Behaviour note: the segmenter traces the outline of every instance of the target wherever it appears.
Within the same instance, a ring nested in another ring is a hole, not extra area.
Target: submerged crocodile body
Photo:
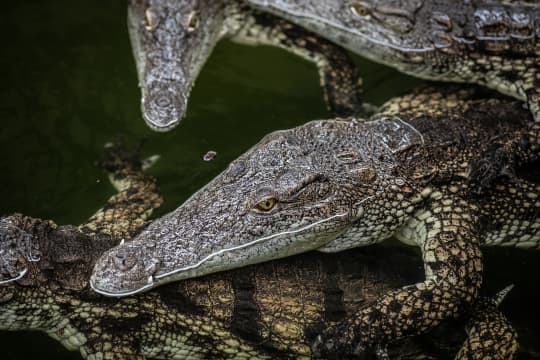
[[[116,153],[119,148],[109,149],[108,168],[120,192],[108,201],[105,207],[84,224],[77,226],[58,226],[51,221],[32,218],[18,214],[0,218],[0,330],[37,330],[45,332],[72,350],[79,350],[82,356],[89,359],[133,359],[156,358],[162,359],[255,358],[306,358],[310,356],[310,343],[320,330],[355,312],[384,292],[421,276],[420,264],[414,260],[413,252],[394,247],[361,249],[339,254],[318,255],[314,254],[259,265],[171,285],[129,299],[110,299],[93,294],[87,286],[92,266],[104,250],[122,241],[126,241],[144,225],[146,214],[160,204],[161,200],[153,179],[144,175],[128,153]],[[456,358],[465,359],[499,356],[509,360],[517,350],[516,333],[491,301],[485,300],[477,304],[468,325],[470,333]],[[448,324],[437,336],[426,337],[421,341],[409,340],[390,347],[390,353],[394,359],[437,359],[448,356],[448,349],[457,349],[466,337],[458,324]]]
[[[444,319],[458,315],[476,299],[482,282],[481,245],[538,247],[540,239],[538,213],[540,209],[540,186],[521,176],[499,178],[493,187],[478,195],[478,184],[470,178],[471,173],[486,171],[499,161],[499,149],[503,148],[515,157],[514,163],[520,165],[537,159],[539,154],[540,125],[530,126],[531,116],[518,101],[505,99],[485,99],[473,90],[453,90],[427,89],[389,102],[382,113],[368,121],[342,120],[315,121],[293,129],[272,133],[230,165],[226,170],[177,209],[155,221],[131,241],[107,251],[96,264],[91,279],[93,289],[107,296],[125,296],[144,291],[165,283],[291,255],[315,249],[325,252],[334,252],[377,243],[394,236],[406,243],[420,247],[425,267],[425,281],[384,294],[376,302],[324,332],[316,349],[322,351],[352,353],[408,335],[426,332]],[[479,159],[481,153],[492,155]]]
[[[129,6],[130,33],[139,75],[142,97],[142,114],[153,129],[165,131],[175,127],[184,115],[191,88],[201,68],[218,40],[226,36],[236,41],[253,44],[267,44],[282,47],[315,62],[319,66],[324,92],[331,109],[343,114],[355,109],[353,103],[358,97],[356,92],[353,66],[340,49],[317,37],[323,37],[369,59],[389,65],[407,74],[426,79],[480,84],[527,102],[536,120],[540,119],[540,3],[487,0],[482,1],[392,0],[325,0],[182,0],[171,2],[163,0],[145,1],[132,1]],[[292,23],[272,17],[269,12],[288,20]],[[310,33],[300,27],[314,32]]]

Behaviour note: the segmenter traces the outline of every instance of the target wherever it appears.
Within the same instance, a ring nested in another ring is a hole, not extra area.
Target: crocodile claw
[[[514,287],[514,284],[511,284],[506,287],[493,296],[492,300],[498,307]]]
[[[105,149],[103,158],[97,165],[110,173],[114,173],[124,169],[139,169],[143,166],[140,155],[142,144],[141,142],[132,148],[128,147],[123,139],[119,138],[113,142],[109,142],[104,145],[104,149]]]
[[[142,160],[142,167],[143,171],[145,171],[152,167],[160,158],[160,155],[155,154],[155,155],[150,156]]]

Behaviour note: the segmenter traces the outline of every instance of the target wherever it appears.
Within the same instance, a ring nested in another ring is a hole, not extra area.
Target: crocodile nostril
[[[149,275],[153,275],[159,270],[160,262],[160,261],[154,258],[152,258],[147,260],[146,260],[144,264],[145,266],[145,272]]]
[[[171,106],[171,101],[169,97],[167,96],[159,96],[156,100],[155,102],[157,106],[158,106],[161,108],[167,108]]]
[[[114,256],[114,264],[117,269],[121,271],[127,271],[134,267],[135,263],[135,261],[124,254],[123,253],[119,253]]]

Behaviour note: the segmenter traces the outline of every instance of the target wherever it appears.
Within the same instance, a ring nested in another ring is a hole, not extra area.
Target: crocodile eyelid
[[[411,22],[412,24],[414,21],[414,15],[410,12],[406,10],[402,9],[395,8],[387,6],[378,6],[375,8],[375,12],[376,12],[391,16],[396,16],[405,18]]]
[[[306,177],[299,183],[295,186],[288,190],[284,197],[283,202],[292,202],[291,199],[298,195],[309,185],[315,182],[322,182],[327,180],[326,176],[322,174],[316,173],[318,174],[311,174]]]
[[[278,209],[280,203],[292,203],[296,201],[298,197],[303,191],[306,187],[315,182],[323,182],[328,180],[327,177],[322,174],[311,174],[306,177],[299,183],[295,186],[288,190],[284,193],[280,194],[276,194],[272,192],[268,192],[265,196],[259,197],[259,200],[251,207],[257,212],[268,214],[274,212]],[[268,210],[263,210],[258,208],[258,204],[270,198],[275,199],[276,202],[272,209]]]

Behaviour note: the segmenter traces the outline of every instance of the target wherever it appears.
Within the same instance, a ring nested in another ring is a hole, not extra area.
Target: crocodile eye
[[[188,18],[187,25],[187,32],[190,33],[196,30],[199,24],[199,13],[196,11],[192,11],[194,12],[191,12]]]
[[[131,269],[135,266],[136,262],[133,258],[130,257],[123,253],[120,253],[116,254],[113,260],[116,268],[121,271],[127,271]]]
[[[267,198],[257,204],[256,206],[259,210],[264,211],[270,211],[276,204],[276,199],[274,198]]]
[[[351,6],[351,11],[356,15],[364,17],[369,15],[370,13],[370,8],[368,4],[362,1],[356,1],[358,2],[354,2]]]

